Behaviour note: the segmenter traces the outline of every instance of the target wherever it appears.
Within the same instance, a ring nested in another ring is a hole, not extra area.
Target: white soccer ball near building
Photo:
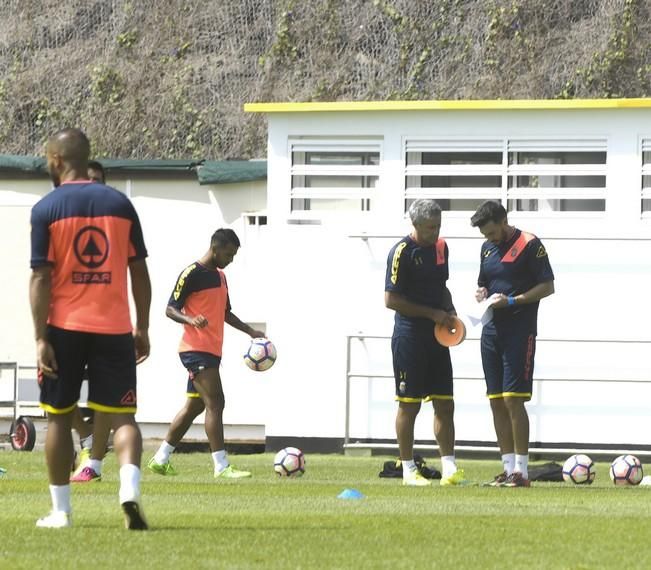
[[[594,466],[594,463],[590,457],[585,454],[576,454],[569,457],[565,462],[562,469],[562,474],[564,481],[576,484],[591,484],[594,480],[596,474]]]
[[[618,457],[613,461],[610,467],[610,477],[614,484],[622,486],[627,485],[639,485],[643,477],[643,468],[639,459],[633,455],[627,454]]]
[[[255,371],[265,371],[272,367],[276,360],[277,356],[277,352],[273,343],[268,338],[253,338],[246,352],[243,357],[245,364],[251,369]]]
[[[274,459],[274,470],[280,477],[298,477],[303,475],[305,471],[305,459],[304,455],[300,449],[293,447],[286,447],[278,452]]]

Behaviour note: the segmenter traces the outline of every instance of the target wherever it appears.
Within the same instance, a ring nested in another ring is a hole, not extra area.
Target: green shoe
[[[465,478],[465,474],[463,469],[459,469],[453,474],[447,477],[442,478],[440,481],[440,486],[466,486],[473,484]]]
[[[420,487],[425,486],[431,486],[431,481],[427,479],[420,474],[418,470],[416,470],[406,476],[403,475],[402,486],[416,486]]]
[[[165,475],[174,476],[178,475],[176,470],[170,462],[162,464],[157,463],[153,456],[149,461],[147,465],[150,471],[160,475]]]
[[[252,476],[251,472],[239,470],[233,467],[233,465],[229,465],[229,466],[220,471],[215,471],[214,476],[217,479],[234,479],[247,478]]]

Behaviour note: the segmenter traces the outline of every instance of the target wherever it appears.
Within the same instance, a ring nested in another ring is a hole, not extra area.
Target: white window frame
[[[381,184],[381,172],[383,160],[383,137],[288,137],[288,154],[290,165],[290,178],[289,199],[287,203],[287,209],[290,220],[318,220],[344,216],[352,217],[367,216],[373,209],[373,202],[378,200]],[[379,153],[378,165],[293,165],[294,152]],[[293,187],[293,176],[310,176],[347,177],[356,176],[377,178],[376,186],[367,188],[330,186],[331,187]],[[353,210],[349,211],[335,210],[291,210],[291,203],[293,199],[370,200],[371,205],[370,210]]]
[[[438,200],[471,199],[499,199],[506,208],[510,200],[558,200],[565,199],[586,200],[591,199],[606,200],[607,187],[585,188],[508,188],[510,177],[525,176],[603,176],[607,182],[608,142],[605,136],[586,137],[554,136],[532,138],[499,136],[481,137],[447,137],[405,136],[402,142],[402,154],[404,162],[404,200],[426,198]],[[502,163],[493,165],[407,165],[407,152],[502,152]],[[606,152],[606,161],[602,164],[550,165],[509,165],[509,152]],[[501,186],[492,188],[424,188],[406,185],[409,176],[501,176]],[[509,211],[510,215],[521,217],[586,218],[602,218],[606,212],[607,204],[603,211],[558,211],[553,209],[533,212],[519,210]],[[451,210],[445,212],[448,217],[468,217],[468,210]]]
[[[523,217],[543,217],[563,218],[570,217],[601,218],[605,216],[607,208],[607,185],[608,141],[606,136],[597,136],[588,138],[582,137],[553,136],[532,138],[510,137],[506,140],[505,158],[506,169],[507,205],[509,200],[537,200],[554,201],[563,199],[576,200],[604,200],[604,211],[560,211],[552,209],[540,211],[511,210],[508,214]],[[547,164],[521,165],[508,163],[508,155],[513,152],[606,152],[606,161],[602,164],[579,164],[567,165]],[[606,182],[604,187],[563,188],[559,187],[526,188],[508,187],[509,177],[528,176],[570,176],[603,176]]]
[[[404,192],[403,201],[421,198],[439,200],[461,200],[468,199],[485,200],[498,198],[503,201],[505,196],[504,182],[505,178],[504,153],[504,143],[502,137],[444,137],[411,136],[402,138],[402,155],[404,163]],[[502,163],[493,165],[472,164],[464,165],[407,165],[408,152],[493,152],[502,154]],[[454,187],[452,196],[450,188],[426,188],[406,185],[409,176],[499,176],[502,181],[501,186],[491,187]],[[472,213],[466,210],[448,210],[445,216],[466,218]]]

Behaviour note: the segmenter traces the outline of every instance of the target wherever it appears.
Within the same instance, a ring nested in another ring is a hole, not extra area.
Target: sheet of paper
[[[470,324],[474,327],[481,323],[483,325],[489,322],[492,318],[493,311],[492,306],[497,300],[491,297],[477,303],[468,310],[467,315]]]

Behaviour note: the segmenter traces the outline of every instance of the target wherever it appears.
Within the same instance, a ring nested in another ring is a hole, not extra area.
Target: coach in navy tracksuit
[[[505,470],[489,485],[513,487],[528,487],[528,456],[529,420],[524,403],[531,399],[539,300],[554,293],[554,277],[545,248],[537,237],[509,225],[506,210],[499,202],[487,201],[482,204],[471,218],[472,227],[477,227],[486,239],[481,248],[480,267],[476,297],[478,302],[490,297],[494,300],[492,320],[483,327],[481,341],[481,358],[498,442]]]
[[[440,345],[434,337],[435,322],[451,328],[454,322],[452,318],[456,313],[447,284],[449,251],[446,242],[439,236],[441,225],[441,208],[435,201],[421,199],[413,202],[408,211],[413,227],[413,232],[396,243],[388,254],[385,282],[385,306],[395,311],[395,323],[392,338],[392,354],[398,410],[396,420],[396,431],[403,471],[403,484],[411,486],[429,485],[430,481],[421,476],[416,467],[413,456],[414,424],[422,402],[432,401],[435,413],[434,430],[441,457],[442,471],[441,485],[461,485],[466,483],[464,471],[457,468],[454,452],[454,412],[452,367],[449,349]]]

